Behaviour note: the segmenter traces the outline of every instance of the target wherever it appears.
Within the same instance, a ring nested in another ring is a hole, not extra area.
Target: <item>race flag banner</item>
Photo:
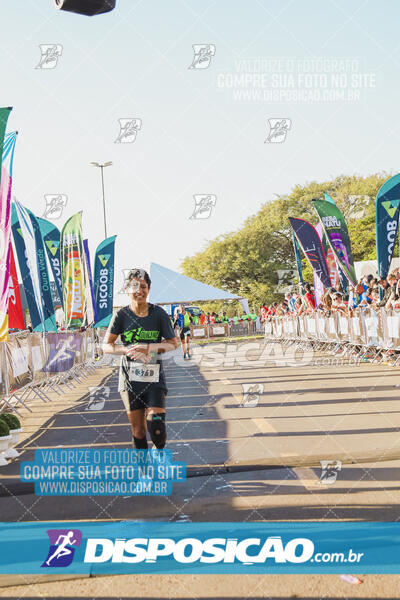
[[[31,221],[35,237],[37,263],[43,307],[45,318],[45,331],[57,331],[57,326],[55,317],[51,291],[50,282],[46,258],[46,253],[39,225],[36,216],[28,209],[26,209]]]
[[[302,268],[301,255],[300,247],[296,237],[293,231],[292,230],[292,235],[294,248],[294,252],[295,256],[297,271],[300,286],[301,284],[301,287],[304,283]]]
[[[324,287],[320,278],[319,278],[314,269],[313,273],[313,277],[314,291],[316,306],[320,305],[324,292]],[[323,236],[323,232],[321,223],[319,222],[315,227],[323,247],[323,242],[322,240]],[[328,270],[329,270],[328,260],[327,262]],[[325,252],[325,247],[324,250]]]
[[[33,277],[31,276],[30,267],[27,256],[28,256],[26,247],[16,208],[14,204],[12,204],[12,231],[15,247],[18,263],[29,311],[32,328],[37,332],[42,323],[34,291],[33,282]]]
[[[62,303],[63,294],[62,293],[62,286],[60,264],[60,231],[54,224],[45,219],[36,217],[37,221],[39,225],[42,237],[52,271],[57,291]]]
[[[82,233],[82,210],[71,217],[65,224],[61,233],[61,245],[60,249],[61,265],[61,274],[63,294],[63,300],[66,328],[79,328],[84,324],[86,317],[85,294],[84,267],[84,253]]]
[[[8,327],[12,329],[13,328],[24,330],[25,328],[25,322],[20,293],[15,262],[12,244],[10,244],[10,266],[9,289],[8,319]]]
[[[84,238],[83,242],[85,255],[85,266],[86,288],[86,301],[88,308],[87,312],[88,320],[88,324],[94,324],[98,319],[97,308],[95,298],[94,290],[92,273],[90,259],[90,253],[89,249],[88,240]]]
[[[334,204],[325,200],[313,200],[313,205],[320,219],[328,241],[336,257],[338,264],[348,280],[354,285],[358,284],[354,266],[350,240],[345,219],[339,208]]]
[[[329,272],[331,284],[331,287],[338,289],[340,282],[339,273],[339,269],[337,265],[336,258],[327,240],[325,232],[323,231],[322,224],[319,222],[316,227],[319,232],[322,242],[322,244],[325,254]]]
[[[11,231],[11,202],[12,180],[12,170],[15,145],[17,134],[14,132],[1,139],[2,145],[1,176],[0,187],[0,341],[8,341],[8,337],[9,321],[8,316],[10,265]]]
[[[115,240],[117,236],[111,236],[100,243],[96,250],[94,268],[95,296],[98,318],[94,327],[108,327],[111,320],[113,307],[114,268]]]
[[[298,218],[289,217],[289,220],[300,246],[302,249],[313,270],[317,274],[325,288],[330,288],[330,279],[329,272],[323,247],[317,231],[312,224],[302,219]]]
[[[25,207],[14,198],[14,206],[16,210],[20,230],[18,234],[22,235],[26,251],[26,261],[30,277],[32,282],[34,299],[38,309],[40,323],[33,327],[34,331],[44,331],[46,320],[44,309],[41,286],[40,276],[37,255],[37,249],[35,233],[31,219],[29,214]]]
[[[163,522],[134,522],[52,521],[48,522],[0,522],[0,574],[28,574],[60,576],[114,574],[257,574],[400,574],[400,522],[193,522],[189,523]],[[44,465],[46,469],[55,473],[59,465]]]
[[[376,198],[376,241],[378,272],[379,278],[385,279],[388,275],[393,254],[394,247],[397,237],[399,223],[400,201],[400,174],[396,174],[385,182],[378,191]]]

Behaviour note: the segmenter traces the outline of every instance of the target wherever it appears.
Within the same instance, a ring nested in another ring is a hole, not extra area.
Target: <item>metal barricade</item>
[[[327,338],[330,343],[336,343],[339,341],[338,328],[338,317],[337,313],[333,313],[329,315],[331,316],[326,317],[326,328]]]
[[[208,337],[208,333],[207,326],[206,324],[204,325],[191,325],[190,327],[191,337],[194,339],[203,339]]]
[[[279,340],[283,338],[283,329],[282,318],[280,317],[274,317],[273,324],[273,330],[274,338]]]
[[[242,336],[244,337],[249,335],[249,325],[247,321],[243,321],[245,322],[230,323],[229,326],[229,336],[232,337],[238,336]]]
[[[366,345],[366,340],[365,329],[362,317],[360,313],[357,310],[353,317],[350,317],[350,325],[349,329],[350,335],[350,343],[355,346],[362,346]]]
[[[400,313],[391,309],[387,314],[384,314],[384,322],[386,334],[385,346],[389,349],[400,349]]]
[[[215,324],[209,324],[208,327],[208,334],[210,338],[217,337],[224,337],[228,336],[228,324],[226,323],[219,323]]]
[[[337,323],[337,335],[340,343],[347,343],[350,341],[350,337],[349,318],[345,316],[338,312],[336,313]]]
[[[273,335],[273,323],[271,318],[264,322],[264,339],[267,340],[272,340],[274,336]]]

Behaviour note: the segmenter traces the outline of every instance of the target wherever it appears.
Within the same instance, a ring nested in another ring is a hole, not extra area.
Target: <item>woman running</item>
[[[104,353],[122,355],[118,388],[127,411],[132,428],[134,448],[147,450],[148,446],[146,435],[147,431],[156,448],[160,449],[164,448],[166,441],[165,408],[165,400],[167,389],[162,363],[157,355],[177,348],[178,344],[169,316],[162,308],[147,302],[151,281],[147,272],[142,269],[132,269],[127,275],[124,288],[131,298],[131,304],[120,309],[113,317],[105,337],[103,347]],[[118,336],[122,337],[123,348],[114,346]]]

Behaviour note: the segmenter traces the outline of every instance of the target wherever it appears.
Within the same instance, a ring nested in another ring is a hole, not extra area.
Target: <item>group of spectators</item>
[[[240,316],[228,317],[225,311],[221,314],[214,312],[207,312],[201,311],[200,314],[194,313],[189,306],[187,311],[190,315],[190,322],[196,325],[227,323],[253,322],[257,321],[258,316],[255,312],[245,313]],[[173,316],[171,316],[171,321],[174,323],[179,312],[179,308],[176,308]]]
[[[304,284],[301,293],[294,290],[286,294],[283,302],[275,302],[269,306],[265,304],[260,307],[259,315],[262,322],[264,322],[273,316],[282,316],[289,313],[298,315],[317,311],[321,311],[328,316],[334,311],[346,315],[351,315],[356,308],[364,309],[368,307],[373,308],[400,309],[400,269],[397,268],[390,273],[386,279],[379,279],[371,274],[363,276],[358,282],[356,286],[349,285],[346,291],[340,287],[337,289],[332,287],[324,293],[317,304],[313,287],[308,283]]]

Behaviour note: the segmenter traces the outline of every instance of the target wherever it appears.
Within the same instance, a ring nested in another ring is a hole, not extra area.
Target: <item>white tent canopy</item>
[[[151,263],[150,270],[150,277],[152,282],[149,297],[149,301],[154,304],[172,304],[196,302],[222,300],[238,300],[242,297],[195,280],[155,263]]]

